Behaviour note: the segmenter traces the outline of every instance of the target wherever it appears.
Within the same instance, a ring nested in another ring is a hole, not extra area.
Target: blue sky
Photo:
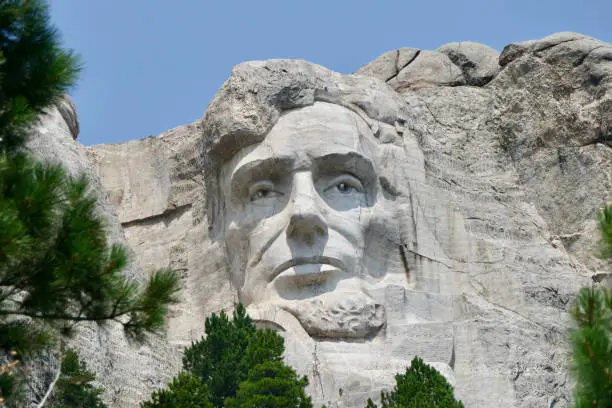
[[[233,66],[243,61],[276,58],[299,58],[321,64],[342,73],[350,73],[386,51],[406,46],[432,50],[449,41],[474,41],[486,44],[500,51],[509,43],[542,37],[558,31],[576,31],[612,43],[612,0],[485,0],[421,1],[269,0],[50,0],[52,21],[60,29],[65,46],[81,54],[85,68],[78,85],[71,93],[77,105],[81,127],[79,139],[83,144],[114,143],[158,134],[177,126],[193,122],[201,117],[211,99],[228,76]]]

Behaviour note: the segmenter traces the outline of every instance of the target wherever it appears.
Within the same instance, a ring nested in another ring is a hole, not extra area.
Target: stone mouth
[[[272,275],[272,280],[279,276],[295,276],[314,275],[335,270],[345,271],[343,261],[335,258],[324,256],[313,256],[311,257],[302,257],[294,258],[279,265],[274,271]]]

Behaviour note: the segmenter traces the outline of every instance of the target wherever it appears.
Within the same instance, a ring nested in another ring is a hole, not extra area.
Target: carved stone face
[[[377,144],[371,130],[357,115],[345,108],[327,103],[317,103],[312,106],[286,112],[261,143],[244,148],[221,169],[221,184],[225,205],[225,241],[232,279],[238,289],[241,301],[246,305],[272,303],[292,311],[297,303],[310,310],[307,318],[296,316],[311,334],[328,333],[336,329],[322,326],[335,310],[349,309],[369,322],[360,322],[345,334],[352,336],[366,335],[371,327],[383,325],[381,308],[362,291],[368,274],[363,265],[364,250],[373,207],[381,193],[374,160]]]

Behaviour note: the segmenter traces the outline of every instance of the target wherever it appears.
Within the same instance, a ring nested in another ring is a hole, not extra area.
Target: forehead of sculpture
[[[310,106],[290,111],[284,113],[262,142],[245,148],[240,151],[226,164],[224,174],[231,175],[231,169],[237,169],[250,162],[256,161],[273,160],[292,161],[294,169],[308,168],[314,159],[334,155],[358,155],[373,161],[377,143],[373,134],[365,122],[356,114],[346,108],[334,104],[318,102]]]

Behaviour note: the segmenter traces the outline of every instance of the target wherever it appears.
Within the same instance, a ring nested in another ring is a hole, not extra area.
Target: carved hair
[[[354,112],[366,122],[380,143],[403,144],[402,133],[409,132],[418,137],[421,133],[411,126],[416,122],[399,95],[380,80],[369,77],[353,75],[341,75],[318,65],[299,60],[272,60],[246,62],[236,66],[229,77],[208,107],[202,121],[203,135],[203,155],[207,194],[208,221],[213,237],[217,236],[223,211],[218,179],[221,166],[243,148],[262,141],[278,120],[282,112],[311,105],[317,101],[337,104]]]

